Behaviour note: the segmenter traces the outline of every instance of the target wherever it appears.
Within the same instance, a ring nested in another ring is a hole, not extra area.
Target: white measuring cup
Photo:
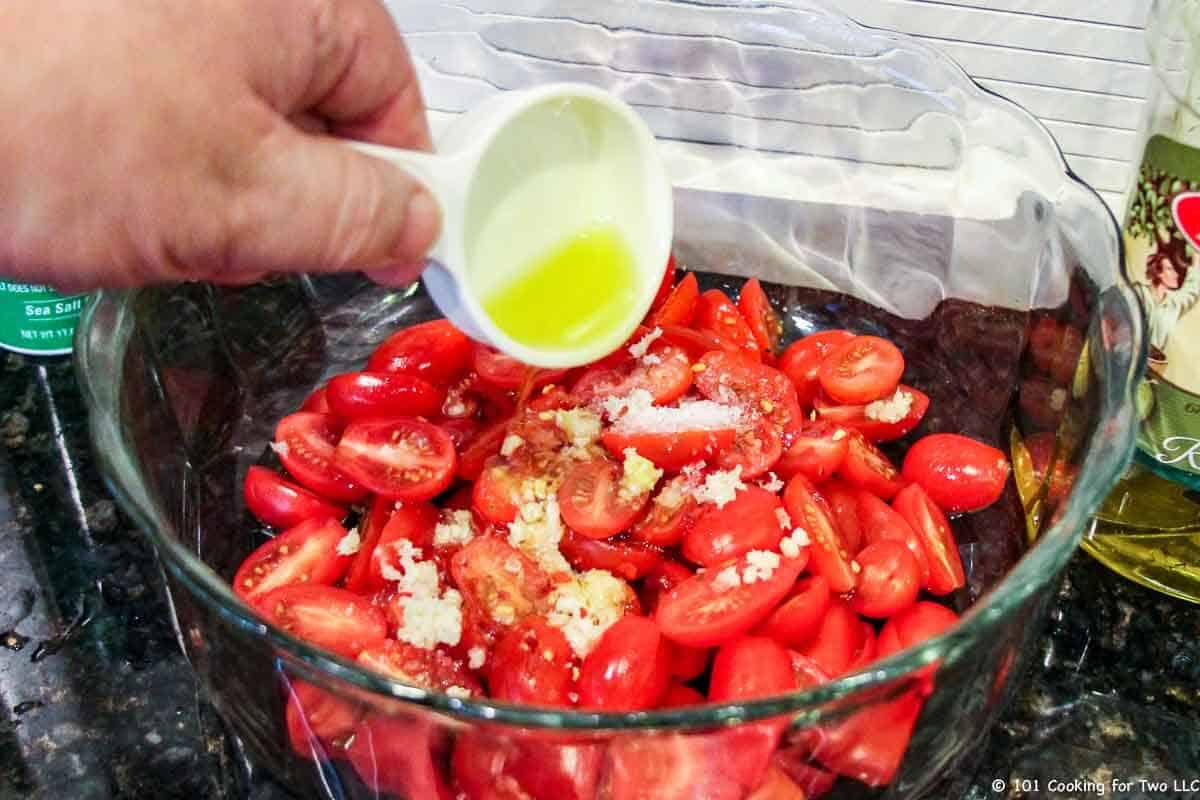
[[[653,136],[641,118],[627,105],[606,91],[584,84],[551,84],[532,89],[501,93],[451,123],[435,155],[355,142],[352,147],[395,164],[428,187],[442,211],[442,229],[421,279],[442,314],[469,335],[527,363],[541,367],[575,367],[608,355],[629,338],[653,301],[669,255],[673,230],[672,191]],[[500,329],[485,310],[482,300],[578,233],[598,225],[614,228],[628,247],[633,262],[635,299],[623,311],[622,321],[599,336],[556,349],[519,342]]]

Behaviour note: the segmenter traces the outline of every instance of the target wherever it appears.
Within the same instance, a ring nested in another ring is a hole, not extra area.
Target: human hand
[[[436,202],[397,168],[347,148],[334,135],[406,148],[429,149],[430,137],[413,65],[386,9],[376,0],[114,0],[100,4],[63,0],[9,0],[0,27],[0,49],[7,65],[0,73],[0,105],[7,113],[0,135],[0,275],[70,291],[191,280],[244,283],[270,272],[366,269],[383,282],[398,283],[414,279],[440,225]]]

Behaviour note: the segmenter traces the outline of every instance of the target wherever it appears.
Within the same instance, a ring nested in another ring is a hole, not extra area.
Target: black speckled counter
[[[178,648],[160,591],[161,579],[153,552],[108,498],[90,459],[84,411],[68,359],[35,360],[0,354],[0,800],[106,800],[110,798],[276,800],[288,794],[242,767],[201,695]],[[1119,578],[1081,554],[1070,564],[1040,643],[1037,661],[973,776],[967,798],[1101,796],[1095,785],[1070,786],[1071,782],[1100,782],[1106,797],[1200,797],[1200,609],[1158,595]]]

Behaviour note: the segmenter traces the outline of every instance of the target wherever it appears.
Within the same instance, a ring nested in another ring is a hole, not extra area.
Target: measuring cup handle
[[[423,184],[436,199],[445,213],[451,189],[448,172],[448,160],[445,156],[355,141],[347,141],[345,144],[355,150],[388,162],[398,167]]]

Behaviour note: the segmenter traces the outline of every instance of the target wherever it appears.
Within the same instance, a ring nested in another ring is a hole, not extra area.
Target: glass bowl
[[[953,796],[1016,684],[1063,566],[1076,548],[1086,519],[1111,487],[1130,453],[1134,429],[1133,392],[1144,358],[1136,301],[1119,276],[1119,230],[1100,198],[1071,174],[1053,140],[1028,113],[974,85],[954,63],[913,40],[868,30],[816,6],[798,4],[474,2],[463,5],[421,2],[391,4],[418,66],[435,125],[492,93],[565,78],[604,85],[635,106],[658,134],[676,186],[676,256],[707,285],[734,288],[756,275],[785,314],[788,340],[818,329],[847,326],[892,337],[906,350],[910,382],[934,397],[919,433],[950,429],[986,439],[1012,453],[1015,477],[995,507],[954,521],[969,585],[949,598],[962,620],[943,635],[806,691],[750,702],[635,713],[584,713],[465,700],[397,682],[320,651],[263,622],[233,596],[227,580],[263,535],[241,504],[240,490],[247,467],[268,459],[274,424],[334,373],[356,369],[387,334],[436,314],[420,286],[388,291],[353,275],[283,278],[236,290],[196,285],[98,293],[85,311],[76,339],[76,361],[98,460],[109,488],[159,552],[180,644],[249,761],[304,797],[523,797],[702,798],[795,797],[793,783],[817,795],[829,777],[812,769],[825,746],[899,764],[893,778],[877,790],[889,797]],[[868,787],[847,775],[831,787],[835,796],[860,796]],[[1052,462],[1031,469],[1034,434]],[[1056,483],[1054,466],[1072,470],[1070,487]]]

